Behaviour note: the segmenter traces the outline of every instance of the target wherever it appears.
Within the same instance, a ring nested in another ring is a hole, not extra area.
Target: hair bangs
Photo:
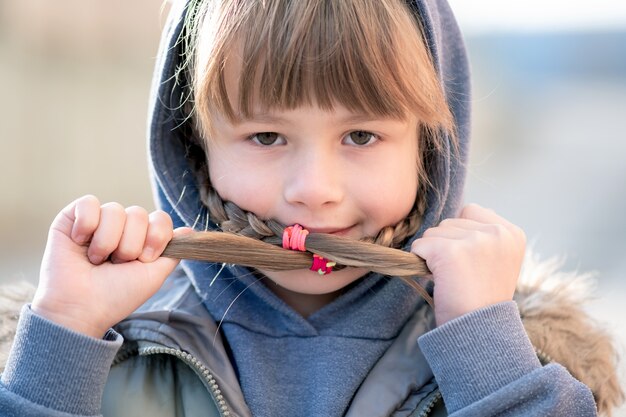
[[[216,112],[232,120],[248,117],[258,110],[296,108],[303,105],[316,105],[328,110],[339,104],[354,112],[401,119],[410,114],[416,115],[421,123],[432,128],[452,126],[451,117],[437,76],[418,24],[403,2],[374,0],[354,2],[321,0],[296,2],[284,0],[249,2],[232,0],[221,6],[221,19],[212,22],[213,41],[205,62],[195,62],[203,71],[196,81],[196,105],[201,120]],[[227,90],[227,75],[237,80],[236,92]]]

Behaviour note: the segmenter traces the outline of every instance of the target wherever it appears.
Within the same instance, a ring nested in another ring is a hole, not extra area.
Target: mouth
[[[309,232],[314,233],[319,233],[330,234],[340,236],[346,236],[353,229],[354,225],[351,225],[351,226],[343,228],[331,227],[323,227],[319,228],[311,227],[305,227]]]

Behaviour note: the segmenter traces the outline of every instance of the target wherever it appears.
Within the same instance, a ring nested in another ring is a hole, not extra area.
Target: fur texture
[[[17,283],[0,285],[0,372],[4,371],[4,366],[7,360],[18,321],[20,311],[23,305],[32,299],[36,288],[29,282],[23,281]]]
[[[553,259],[541,262],[531,253],[528,253],[521,272],[515,296],[525,326],[531,340],[543,362],[555,361],[566,367],[572,375],[588,386],[594,394],[600,415],[611,417],[612,409],[620,405],[625,399],[617,374],[618,360],[616,347],[612,336],[585,311],[584,304],[592,298],[595,281],[592,275],[560,271],[561,263]],[[0,286],[0,373],[4,368],[15,332],[21,306],[32,299],[35,289],[32,284],[24,282]]]
[[[561,271],[562,262],[556,259],[540,262],[534,254],[528,252],[518,282],[515,296],[525,328],[539,356],[544,361],[554,361],[566,367],[573,376],[590,388],[594,395],[600,415],[612,416],[611,410],[624,401],[624,395],[617,375],[618,363],[617,347],[611,335],[585,311],[585,303],[593,299],[595,280],[593,274]]]

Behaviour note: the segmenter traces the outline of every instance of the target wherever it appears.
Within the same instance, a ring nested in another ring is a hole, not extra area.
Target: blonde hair
[[[305,1],[275,0],[250,1],[240,0],[191,0],[186,16],[184,44],[185,70],[191,86],[192,119],[196,147],[190,158],[196,172],[202,201],[208,208],[212,219],[225,231],[278,244],[284,227],[245,212],[230,202],[224,202],[210,184],[206,162],[206,140],[210,140],[213,119],[217,114],[233,122],[251,115],[253,104],[264,109],[292,109],[304,105],[315,105],[330,111],[337,103],[352,111],[369,115],[403,119],[412,115],[418,118],[419,153],[416,157],[420,187],[414,208],[400,223],[383,228],[377,236],[364,239],[368,243],[375,243],[374,248],[355,247],[359,242],[338,242],[331,237],[308,238],[311,250],[345,265],[368,264],[368,269],[392,275],[402,275],[390,264],[407,262],[406,253],[394,255],[379,246],[398,248],[418,230],[425,210],[425,197],[431,186],[427,174],[427,164],[446,148],[444,141],[456,138],[453,116],[448,106],[418,19],[403,0],[309,0]],[[240,61],[237,97],[230,97],[226,88],[226,64],[234,53]],[[378,250],[385,252],[376,257],[387,266],[379,267],[362,260]],[[341,245],[350,247],[351,259],[345,259],[339,254]],[[411,273],[425,273],[423,264]],[[290,262],[282,260],[274,262],[285,265]],[[268,258],[267,254],[258,254],[259,258]]]

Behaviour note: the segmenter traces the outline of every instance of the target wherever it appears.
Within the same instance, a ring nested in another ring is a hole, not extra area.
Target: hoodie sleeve
[[[478,416],[520,416],[539,415],[588,417],[597,415],[593,396],[589,389],[570,375],[566,369],[556,363],[542,367],[526,334],[516,304],[511,301],[490,306],[455,319],[421,336],[418,342],[438,381],[447,409],[451,416],[461,417]]]
[[[4,371],[0,379],[0,417],[51,417],[94,416],[100,414],[101,399],[108,373],[114,357],[122,343],[122,336],[110,329],[102,340],[83,335],[58,325],[34,313],[27,304],[22,310],[13,346]]]

